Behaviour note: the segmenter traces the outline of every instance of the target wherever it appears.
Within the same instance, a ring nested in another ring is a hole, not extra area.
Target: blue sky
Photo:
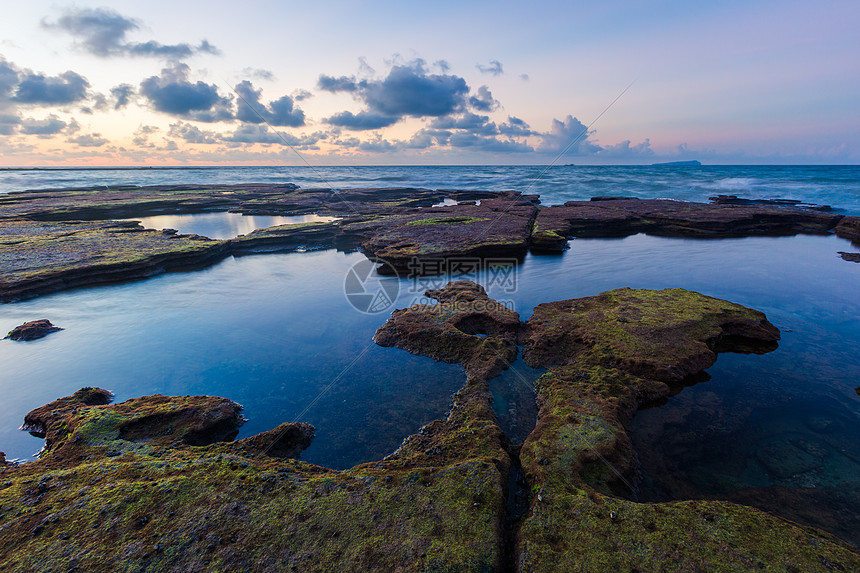
[[[849,2],[564,2],[302,3],[249,1],[224,7],[209,2],[148,2],[75,3],[33,2],[5,8],[0,28],[0,166],[64,165],[300,164],[291,146],[313,164],[509,164],[548,163],[573,142],[562,162],[584,164],[632,164],[695,158],[707,163],[859,163],[860,151],[860,4]],[[630,89],[583,133],[631,81]]]

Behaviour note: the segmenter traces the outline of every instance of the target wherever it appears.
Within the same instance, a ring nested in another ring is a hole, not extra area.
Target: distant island
[[[677,161],[661,163],[655,163],[651,166],[701,166],[702,164],[699,160],[687,160],[685,161]]]

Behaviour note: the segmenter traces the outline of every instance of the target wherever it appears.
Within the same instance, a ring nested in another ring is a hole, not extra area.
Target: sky
[[[115,1],[108,3],[7,2],[0,20],[0,167],[69,166],[500,164],[637,164],[696,159],[706,164],[859,164],[860,154],[860,2],[852,1],[728,0],[719,2],[661,1],[437,1],[432,3],[327,1],[308,3],[253,0],[227,4],[197,1]]]

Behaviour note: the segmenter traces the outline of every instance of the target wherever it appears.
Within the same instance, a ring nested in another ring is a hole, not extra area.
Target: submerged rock
[[[29,341],[41,338],[53,332],[63,330],[62,328],[55,326],[47,319],[39,319],[41,320],[30,321],[16,327],[6,335],[5,339]]]

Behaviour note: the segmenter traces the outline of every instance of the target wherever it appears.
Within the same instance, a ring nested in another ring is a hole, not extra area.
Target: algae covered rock
[[[856,245],[860,245],[860,217],[845,217],[840,220],[835,230],[837,236],[841,237],[850,241]]]
[[[438,300],[439,304],[418,304],[406,309],[395,310],[389,320],[377,330],[373,341],[382,346],[394,346],[444,362],[463,364],[470,376],[487,379],[507,368],[517,355],[517,344],[520,327],[519,314],[488,297],[483,287],[470,281],[450,282],[444,289],[426,291],[428,297]]]
[[[712,365],[719,351],[744,349],[750,352],[764,352],[775,349],[780,332],[769,323],[763,313],[734,304],[681,289],[669,289],[658,291],[625,288],[605,292],[596,296],[542,304],[537,307],[528,322],[525,335],[524,358],[533,367],[547,367],[573,364],[582,361],[609,368],[616,367],[638,376],[668,382],[677,382]]]
[[[149,396],[109,406],[107,391],[88,388],[27,415],[52,440],[39,461],[0,469],[0,563],[12,571],[58,569],[105,570],[432,571],[822,571],[860,571],[860,555],[850,546],[823,532],[774,517],[757,509],[720,501],[646,504],[635,502],[636,459],[626,427],[640,403],[668,394],[671,385],[724,351],[762,352],[774,347],[779,333],[759,312],[676,288],[665,291],[620,290],[540,307],[524,326],[516,313],[496,303],[475,283],[459,282],[427,294],[439,302],[397,311],[377,333],[378,342],[465,365],[468,376],[447,417],[427,424],[385,459],[338,472],[292,459],[312,439],[313,427],[293,422],[237,442],[230,441],[241,420],[241,406],[223,398]],[[487,381],[515,356],[518,341],[524,342],[527,361],[550,368],[535,384],[540,408],[538,424],[519,451],[511,446],[494,418]],[[528,508],[521,521],[509,513],[517,458],[521,463]],[[815,461],[797,455],[796,465]],[[809,444],[793,444],[810,455]]]
[[[63,329],[54,325],[47,319],[39,319],[41,320],[30,321],[16,327],[7,334],[6,339],[27,341],[39,339],[53,332],[59,331]]]

